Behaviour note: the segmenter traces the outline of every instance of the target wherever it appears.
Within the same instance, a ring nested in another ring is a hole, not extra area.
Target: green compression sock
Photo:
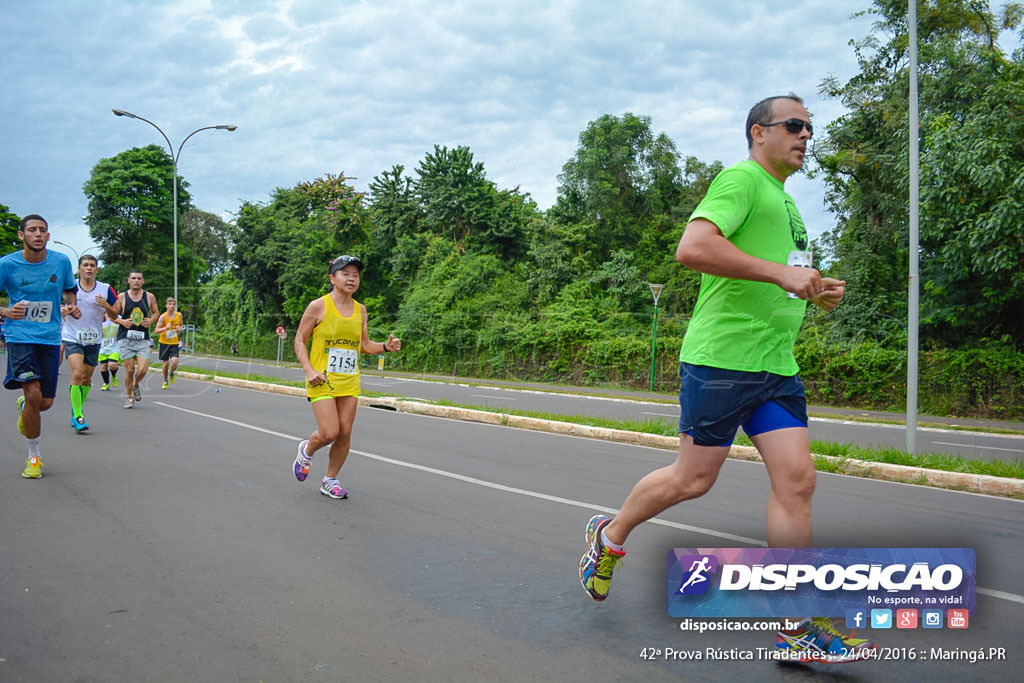
[[[82,416],[82,407],[84,399],[83,393],[82,391],[83,387],[76,385],[72,385],[70,388],[70,396],[73,414],[76,418]]]

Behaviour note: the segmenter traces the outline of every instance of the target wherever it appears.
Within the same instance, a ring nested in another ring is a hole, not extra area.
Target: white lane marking
[[[580,501],[509,486],[435,468],[399,460],[351,448],[351,453],[389,464],[408,468],[496,490],[517,494],[585,509],[615,514],[617,510]],[[655,518],[648,521],[664,526],[711,536],[748,545],[765,546],[766,541],[747,537]],[[302,437],[290,435],[234,420],[204,413],[157,401],[155,404],[181,411],[194,415],[219,421],[297,442],[301,441]]]
[[[979,445],[947,442],[932,442],[938,445],[947,445],[957,447],[963,447],[981,449],[1003,451],[1014,453],[1024,453],[1024,450],[1018,449],[1012,449]]]
[[[906,424],[896,424],[865,422],[827,418],[809,417],[810,422],[829,423],[850,426],[890,429],[906,431]],[[963,435],[967,433],[972,433],[991,438],[1024,439],[1024,435],[1018,434],[1006,434],[983,432],[967,432],[960,430],[918,426],[917,431],[926,432]]]
[[[488,395],[480,394],[471,394],[471,396],[483,398],[493,400],[501,400],[514,402],[520,399],[513,397],[500,397]]]
[[[570,499],[508,486],[431,467],[398,460],[388,457],[352,449],[351,453],[381,462],[424,472],[487,488],[580,508],[585,510],[616,514],[619,510]],[[745,544],[766,547],[766,541],[660,519],[654,518],[648,522],[672,528],[720,538]],[[154,404],[202,417],[294,441],[299,443],[303,438],[263,428],[243,422],[208,414],[161,402],[156,400]],[[998,590],[976,587],[976,593],[1024,605],[1024,596]]]

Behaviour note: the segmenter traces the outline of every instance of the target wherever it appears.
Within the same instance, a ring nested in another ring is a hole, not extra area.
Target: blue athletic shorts
[[[23,384],[39,380],[42,398],[55,398],[60,358],[60,346],[37,344],[13,343],[7,342],[7,372],[4,383],[5,388],[13,390],[21,389]]]
[[[791,427],[807,427],[806,402],[802,383],[797,374],[788,377],[766,372],[745,372],[681,363],[680,368],[681,385],[679,398],[681,407],[679,432],[691,435],[697,446],[730,446],[738,429],[741,425],[748,436]]]

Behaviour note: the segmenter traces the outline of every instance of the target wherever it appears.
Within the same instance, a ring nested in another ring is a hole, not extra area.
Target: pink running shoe
[[[324,477],[320,491],[321,494],[328,496],[334,499],[344,499],[348,497],[348,491],[342,488],[339,481],[337,479],[333,478]]]
[[[311,457],[306,454],[305,450],[308,440],[304,440],[299,445],[293,468],[294,474],[297,480],[301,482],[306,480],[310,471],[310,467]]]

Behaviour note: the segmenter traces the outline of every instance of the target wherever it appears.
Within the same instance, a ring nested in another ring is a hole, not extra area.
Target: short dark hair
[[[754,124],[763,125],[770,122],[770,119],[773,114],[774,101],[780,99],[790,99],[802,105],[804,104],[803,99],[791,92],[789,94],[769,97],[762,100],[753,106],[748,114],[746,122],[745,133],[748,144],[748,149],[752,148],[753,138],[752,140],[751,129]]]
[[[88,260],[92,261],[98,264],[98,259],[94,256],[90,254],[85,254],[80,257],[78,261],[78,265],[81,266],[82,262]]]
[[[33,220],[40,220],[46,225],[48,230],[48,223],[45,218],[37,214],[30,214],[23,217],[20,222],[19,226],[19,230],[24,230],[25,226],[26,226],[28,221]]]

